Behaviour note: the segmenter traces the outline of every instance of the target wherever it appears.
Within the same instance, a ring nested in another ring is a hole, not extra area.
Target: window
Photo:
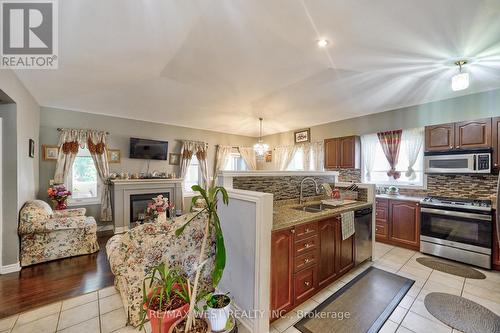
[[[294,155],[291,161],[286,169],[288,171],[323,171],[323,164],[324,150],[322,142],[314,142],[316,143],[305,144],[301,146],[296,147]]]
[[[200,171],[199,162],[195,154],[193,154],[190,165],[187,171],[184,181],[184,187],[186,192],[193,192],[191,188],[194,185],[199,185],[201,178]]]
[[[73,193],[69,201],[70,205],[89,204],[99,203],[100,201],[99,195],[100,191],[100,182],[97,171],[90,153],[86,148],[82,149],[80,148],[76,157],[69,175],[68,176],[68,188]]]
[[[236,171],[246,171],[249,169],[248,168],[244,160],[241,156],[241,154],[236,150],[238,149],[234,149],[226,158],[226,161],[223,170]]]
[[[388,176],[387,172],[390,168],[386,158],[376,134],[370,134],[362,137],[362,181],[366,183],[374,183],[378,185],[388,185],[411,186],[420,187],[424,186],[423,139],[423,131],[420,129],[412,129],[410,130],[403,130],[398,161],[395,169],[401,173],[400,178],[396,179]],[[419,144],[418,155],[415,163],[413,167],[415,174],[409,177],[406,174],[408,170],[410,154],[409,150],[411,150],[413,144],[417,144],[417,148]],[[367,165],[371,162],[367,162],[371,157],[373,165],[371,172],[367,176]]]
[[[296,150],[296,151],[290,163],[287,168],[287,171],[303,171],[304,169],[304,151],[302,147],[301,147]]]

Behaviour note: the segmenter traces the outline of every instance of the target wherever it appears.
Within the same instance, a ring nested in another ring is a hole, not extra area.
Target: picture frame
[[[57,161],[58,157],[59,146],[55,145],[43,145],[42,148],[42,157],[44,161]]]
[[[268,163],[272,162],[272,150],[270,150],[266,152],[265,155],[265,162]]]
[[[107,149],[108,164],[109,163],[120,163],[121,161],[121,151],[118,149]]]
[[[177,153],[169,153],[169,164],[172,165],[180,165],[181,154]]]
[[[311,142],[310,132],[310,128],[306,129],[305,129],[297,131],[294,132],[294,140],[295,144],[305,143],[307,142]]]
[[[35,156],[35,143],[33,139],[29,139],[29,157],[34,158]]]

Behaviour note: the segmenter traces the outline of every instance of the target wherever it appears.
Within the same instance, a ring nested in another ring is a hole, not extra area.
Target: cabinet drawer
[[[318,259],[317,256],[318,256],[317,251],[311,251],[313,252],[306,253],[302,255],[295,258],[294,261],[294,272],[298,272],[306,268],[316,265]]]
[[[317,234],[318,232],[318,226],[317,222],[313,222],[315,223],[304,224],[306,225],[300,225],[295,227],[295,239],[298,240],[304,239]]]
[[[388,233],[387,223],[379,223],[377,220],[375,231],[376,235],[383,236],[383,237],[387,237]]]
[[[388,216],[388,208],[386,207],[379,207],[377,204],[376,209],[376,220],[381,220],[386,221]]]
[[[312,250],[316,251],[318,247],[318,235],[316,235],[311,237],[298,241],[295,242],[295,247],[294,252],[295,256],[299,256],[307,252],[314,251]]]
[[[381,207],[388,207],[388,199],[378,198],[376,198],[376,208]]]
[[[296,303],[300,303],[310,297],[315,291],[316,287],[315,288],[316,282],[316,267],[314,266],[310,268],[302,271],[296,274],[294,279],[295,287],[295,297]]]

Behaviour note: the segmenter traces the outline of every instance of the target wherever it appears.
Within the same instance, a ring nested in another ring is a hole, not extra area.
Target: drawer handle
[[[312,231],[311,229],[307,228],[305,229],[305,233],[308,233]]]
[[[305,247],[306,249],[311,247],[312,245],[313,247],[313,244],[307,243],[306,242]]]
[[[304,284],[306,286],[310,286],[310,282],[309,281],[305,281]]]
[[[295,229],[291,229],[291,233],[294,234],[295,234]]]
[[[448,148],[452,149],[453,147],[453,145],[449,145],[451,146]]]
[[[304,261],[305,264],[309,263],[311,260],[308,258],[307,257]]]

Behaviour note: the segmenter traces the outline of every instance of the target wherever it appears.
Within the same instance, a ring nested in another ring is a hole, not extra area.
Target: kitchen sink
[[[306,205],[297,207],[295,207],[292,209],[315,213],[323,211],[330,208],[330,207],[327,206],[322,204],[314,204],[310,205]]]

